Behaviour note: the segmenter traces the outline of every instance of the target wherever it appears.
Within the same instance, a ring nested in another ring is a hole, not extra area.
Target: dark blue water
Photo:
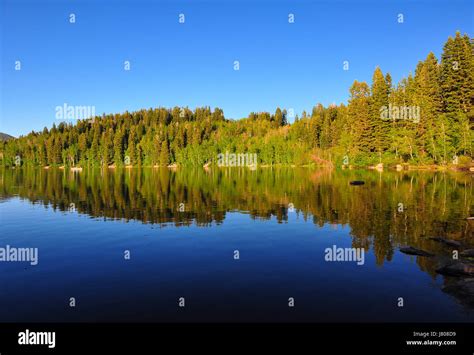
[[[0,202],[1,233],[0,246],[37,247],[39,251],[39,264],[33,267],[26,262],[0,262],[0,321],[156,321],[161,322],[202,321],[331,321],[473,321],[474,313],[442,290],[443,276],[434,277],[420,268],[415,257],[402,254],[396,249],[390,261],[377,266],[372,248],[365,253],[365,263],[359,267],[355,262],[326,262],[323,251],[329,246],[351,247],[353,239],[349,225],[329,224],[317,225],[294,212],[288,214],[288,220],[280,224],[274,216],[267,220],[250,218],[248,212],[228,211],[222,224],[212,223],[205,227],[195,225],[178,227],[171,223],[151,224],[140,221],[108,220],[73,211],[63,212],[16,197],[11,197]],[[185,307],[178,307],[179,297],[185,298]],[[76,307],[69,307],[70,297],[75,297]],[[403,297],[404,307],[397,307],[398,297]],[[123,258],[126,250],[130,250],[130,261]],[[234,260],[234,250],[239,250],[240,259]],[[294,298],[294,307],[287,306],[290,297]]]

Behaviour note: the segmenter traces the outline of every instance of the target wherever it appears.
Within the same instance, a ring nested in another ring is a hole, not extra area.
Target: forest
[[[107,166],[111,167],[132,166],[199,166],[216,163],[218,153],[248,153],[257,154],[259,165],[293,165],[300,166],[325,164],[334,165],[370,166],[380,163],[390,166],[401,164],[424,166],[470,166],[473,157],[474,93],[474,42],[468,35],[457,32],[454,37],[449,37],[444,46],[440,60],[432,53],[417,64],[414,72],[393,84],[390,73],[383,73],[379,66],[374,71],[371,83],[355,81],[349,89],[349,101],[345,104],[324,106],[320,104],[315,105],[310,112],[303,111],[300,116],[291,117],[286,109],[277,108],[275,112],[251,112],[247,117],[234,120],[225,118],[223,110],[219,108],[202,107],[194,109],[176,107],[169,109],[161,107],[117,114],[106,114],[88,119],[74,120],[74,124],[62,121],[57,125],[0,143],[0,164],[4,166],[55,166],[80,167]]]

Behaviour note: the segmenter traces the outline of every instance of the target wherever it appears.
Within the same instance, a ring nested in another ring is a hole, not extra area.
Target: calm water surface
[[[470,174],[415,172],[330,171],[303,169],[244,169],[178,170],[137,168],[124,170],[91,170],[78,173],[51,169],[0,169],[0,247],[36,247],[39,252],[38,266],[23,262],[0,262],[0,321],[260,321],[318,322],[323,321],[474,321],[473,299],[444,289],[457,279],[438,275],[434,270],[449,259],[453,249],[429,239],[435,236],[461,241],[465,247],[474,247],[473,226],[466,219],[473,211],[473,180]],[[333,246],[365,249],[365,263],[325,261],[325,249]],[[432,258],[410,256],[400,253],[399,246],[410,245],[437,254]],[[364,186],[350,186],[349,180],[365,180]],[[76,308],[69,308],[70,297],[76,298]],[[178,307],[179,297],[185,298],[185,308]],[[404,307],[397,307],[399,297],[404,299]],[[294,307],[287,307],[290,296],[294,299]],[[130,251],[130,260],[124,258],[126,251]]]

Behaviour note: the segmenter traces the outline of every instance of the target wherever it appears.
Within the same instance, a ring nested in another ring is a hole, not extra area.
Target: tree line
[[[218,108],[203,107],[192,110],[188,108],[151,108],[129,113],[111,114],[80,120],[73,124],[64,122],[0,144],[0,159],[3,166],[25,165],[48,166],[165,166],[171,164],[200,166],[215,161],[219,153],[257,153],[259,165],[307,165],[322,161],[364,166],[382,162],[390,165],[407,163],[423,165],[470,164],[473,156],[474,92],[474,46],[472,38],[458,32],[445,43],[440,60],[431,52],[424,61],[419,62],[414,72],[394,84],[390,75],[377,67],[374,71],[371,84],[355,81],[349,89],[349,100],[347,104],[325,106],[317,104],[310,113],[305,111],[293,118],[285,109],[277,108],[275,112],[251,112],[248,117],[237,120],[226,119],[222,110]]]

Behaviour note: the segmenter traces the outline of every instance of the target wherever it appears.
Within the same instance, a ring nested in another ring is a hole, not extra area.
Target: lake
[[[473,211],[473,175],[458,173],[411,172],[347,170],[338,171],[303,168],[260,168],[255,170],[233,168],[187,169],[93,169],[73,172],[56,169],[0,169],[0,248],[37,248],[38,258],[36,266],[27,261],[0,261],[0,321],[5,322],[74,322],[78,321],[105,322],[377,322],[472,322],[474,318],[473,296],[454,286],[460,278],[440,275],[434,270],[452,259],[454,248],[429,238],[440,237],[461,242],[464,248],[472,248],[474,225],[466,219]],[[358,250],[364,259],[329,260],[327,254],[337,250]],[[434,257],[406,255],[399,251],[400,246],[411,246],[433,253]],[[358,186],[349,185],[352,180],[363,180],[365,184]]]

